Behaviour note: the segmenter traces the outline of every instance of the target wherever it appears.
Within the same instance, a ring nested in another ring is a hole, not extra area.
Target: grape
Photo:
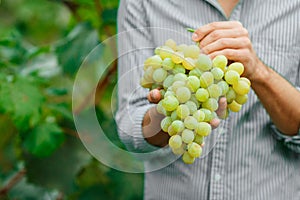
[[[195,102],[194,104],[194,102],[190,100],[186,102],[185,105],[187,105],[189,109],[190,113],[195,113],[193,112],[197,111],[197,106]]]
[[[144,76],[142,77],[146,78],[144,79],[150,82],[153,82],[153,78],[152,80],[154,70],[151,66],[149,67],[145,70],[144,71]]]
[[[196,127],[195,130],[196,133],[201,136],[207,136],[211,133],[212,127],[211,129],[211,125],[206,122],[199,122]]]
[[[159,55],[155,55],[151,57],[146,60],[144,64],[146,65],[144,66],[151,66],[155,69],[160,68],[162,63],[162,59]]]
[[[250,80],[245,77],[241,77],[240,80],[243,81],[247,82],[248,85],[251,86],[251,84]]]
[[[202,121],[206,122],[210,122],[213,118],[212,112],[209,110],[205,108],[200,108],[202,109],[198,109],[203,112],[204,112],[205,116],[204,120]]]
[[[232,85],[238,82],[238,81],[240,77],[238,73],[239,72],[237,72],[233,70],[227,70],[227,72],[226,72],[224,77],[225,77],[226,82]]]
[[[161,128],[164,132],[168,132],[168,129],[172,122],[172,118],[167,116],[167,117],[164,118],[161,122]]]
[[[226,94],[227,103],[231,103],[236,97],[236,94],[232,87],[229,87],[229,89],[227,93]]]
[[[219,86],[219,89],[220,87],[222,92],[221,93],[222,96],[226,95],[227,91],[228,93],[229,87],[228,83],[225,82],[227,81],[221,81],[216,84]]]
[[[184,103],[188,101],[190,99],[191,95],[191,94],[190,90],[186,87],[179,87],[176,91],[176,96],[177,98],[180,103]]]
[[[172,56],[171,58],[172,60],[175,64],[179,64],[183,62],[184,58],[184,56],[183,52],[175,52]]]
[[[160,101],[162,96],[163,98],[166,92],[166,90],[162,89],[159,90],[160,94],[160,99],[159,97]],[[156,103],[158,102],[153,102]]]
[[[213,67],[215,68],[212,68],[211,72],[213,75],[215,80],[221,80],[223,78],[224,74],[223,70],[217,67]]]
[[[162,104],[163,108],[167,111],[172,111],[176,109],[177,109],[177,108],[179,104],[179,102],[176,97],[172,96],[168,96],[162,100]]]
[[[187,79],[187,75],[182,73],[178,73],[174,75],[174,83],[176,81],[180,81],[185,82]]]
[[[172,91],[168,90],[168,92],[167,90],[163,96],[165,97],[170,96],[175,96],[175,93]]]
[[[189,89],[193,92],[195,92],[200,86],[200,82],[199,78],[198,78],[195,76],[189,76],[187,79],[186,84]]]
[[[180,64],[175,64],[174,69],[173,67],[173,72],[174,74],[181,73],[185,74],[185,68]]]
[[[245,104],[246,103],[248,99],[248,95],[247,94],[241,95],[237,94],[235,100],[238,104]]]
[[[204,137],[200,135],[196,134],[194,138],[194,142],[200,145],[202,145],[204,142]]]
[[[239,104],[234,100],[233,99],[232,103],[228,104],[228,108],[233,112],[237,112],[240,111],[240,110],[242,106],[243,105]]]
[[[199,78],[201,77],[199,76],[201,76],[203,72],[199,69],[197,68],[192,69],[189,73],[189,76],[195,76]]]
[[[172,85],[172,91],[175,92],[176,92],[178,88],[183,87],[185,86],[185,82],[183,81],[175,81],[175,79]]]
[[[181,146],[181,147],[174,149],[175,148],[171,148],[173,153],[176,155],[180,155],[184,154],[185,150],[184,145]]]
[[[228,66],[228,70],[233,70],[239,73],[240,76],[244,71],[244,67],[242,63],[238,62],[235,62],[233,63]]]
[[[202,107],[207,109],[211,111],[216,111],[218,108],[218,101],[214,98],[209,98],[207,101],[202,103]]]
[[[190,115],[190,113],[189,109],[187,105],[181,104],[183,105],[179,105],[176,110],[176,112],[177,116],[181,119],[185,119],[186,117]]]
[[[219,55],[215,57],[212,62],[213,62],[213,66],[217,67],[223,70],[224,72],[227,65],[228,61],[226,57],[223,55]]]
[[[195,94],[191,94],[191,96],[190,101],[191,101],[196,104],[196,107],[199,108],[200,104],[200,103],[197,99]]]
[[[155,55],[158,55],[160,58],[159,54],[160,56],[160,51],[161,47],[156,47],[154,51]],[[146,61],[147,61],[147,60],[146,59]]]
[[[211,84],[213,85],[210,85],[207,89],[208,92],[210,97],[213,98],[218,98],[220,97],[222,93],[222,89],[216,84]]]
[[[202,147],[198,144],[194,142],[191,143],[187,145],[189,146],[187,146],[188,152],[191,156],[195,158],[200,157],[200,156],[202,152]]]
[[[174,50],[171,48],[167,46],[162,46],[160,49],[159,54],[160,52],[160,57],[163,59],[167,58],[171,58],[174,53]]]
[[[175,41],[173,39],[169,39],[165,41],[165,46],[167,46],[174,50],[175,51],[176,50],[176,46],[177,46]]]
[[[162,96],[161,93],[165,90],[154,89],[152,90],[148,93],[147,98],[150,102],[157,103],[161,100]]]
[[[201,75],[200,80],[200,85],[202,88],[206,88],[210,85],[213,84],[214,80],[213,74],[210,72],[205,72]]]
[[[179,119],[179,116],[178,118],[177,113],[175,109],[171,114],[171,118],[173,122],[174,121],[178,119]]]
[[[162,61],[162,65],[163,69],[168,70],[169,70],[173,69],[175,64],[173,62],[171,58],[166,58]]]
[[[178,134],[177,133],[174,129],[172,125],[168,127],[168,131],[167,131],[170,137],[171,136]]]
[[[176,50],[182,52],[186,51],[185,50],[186,47],[187,49],[188,45],[184,44],[181,44],[177,46]]]
[[[177,133],[182,132],[183,131],[185,126],[184,127],[184,123],[180,120],[176,120],[174,121],[173,121],[171,125],[173,130]]]
[[[184,153],[182,157],[183,162],[186,164],[193,164],[195,160],[195,157],[192,157],[187,151],[185,152]]]
[[[191,45],[187,46],[185,49],[184,47],[183,53],[184,51],[184,56],[187,57],[194,58],[198,58],[198,57],[200,53],[200,48],[196,45]]]
[[[156,106],[156,108],[157,112],[166,116],[167,115],[167,111],[165,109],[162,104],[163,104],[163,101],[159,101],[159,102]]]
[[[140,84],[142,87],[151,89],[153,84],[153,81],[146,80],[143,76],[140,81]]]
[[[193,142],[195,135],[194,137],[194,132],[188,129],[184,129],[186,130],[183,130],[181,137],[182,137],[182,141],[187,144],[188,144],[192,142]]]
[[[242,80],[238,80],[238,82],[233,85],[233,88],[236,93],[240,95],[243,95],[248,94],[248,93],[250,89],[250,87],[247,82]]]
[[[170,137],[169,141],[169,145],[172,149],[176,149],[181,147],[182,143],[182,139],[180,135],[174,135]]]
[[[167,71],[161,68],[157,68],[159,69],[155,69],[153,73],[153,79],[154,81],[159,83],[164,81],[167,76]]]
[[[174,80],[174,75],[168,75],[164,81],[163,82],[163,86],[166,90],[168,88],[173,84]]]
[[[183,65],[185,69],[190,70],[194,69],[195,67],[195,63],[194,59],[193,59],[189,57],[188,57],[184,59],[182,63],[182,65]]]
[[[204,54],[200,54],[195,64],[195,66],[199,69],[203,71],[207,71],[211,69],[212,67],[212,62],[210,58],[206,55]]]
[[[185,116],[184,123],[185,127],[191,130],[194,130],[196,127],[198,122],[197,119],[192,116],[187,116],[186,118]]]
[[[193,117],[199,122],[200,122],[204,121],[205,117],[205,113],[201,110],[198,110],[193,113]]]
[[[195,96],[196,98],[199,102],[203,102],[207,101],[208,97],[209,99],[209,94],[207,90],[203,88],[199,88],[196,92]]]

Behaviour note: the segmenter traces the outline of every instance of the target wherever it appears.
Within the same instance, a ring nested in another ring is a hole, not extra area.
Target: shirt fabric
[[[191,33],[186,32],[186,27],[197,28],[210,22],[232,20],[240,21],[247,30],[258,57],[268,66],[275,70],[297,88],[300,84],[300,0],[283,1],[279,0],[240,0],[229,18],[226,17],[221,7],[216,0],[121,0],[118,16],[118,30],[120,34],[118,39],[119,61],[119,80],[118,84],[119,106],[116,118],[119,130],[119,135],[129,150],[139,152],[146,152],[158,149],[147,143],[142,135],[142,120],[147,110],[154,105],[149,103],[146,98],[148,90],[140,87],[139,82],[143,72],[143,63],[146,58],[152,55],[155,47],[163,45],[165,39],[172,38],[179,43],[185,43],[194,44],[191,40]],[[219,127],[214,132],[222,129],[208,142],[216,143],[210,152],[203,159],[199,159],[192,165],[185,164],[179,159],[167,166],[159,170],[145,173],[144,199],[165,199],[180,200],[184,199],[217,200],[281,200],[285,199],[294,200],[300,200],[300,133],[293,137],[286,136],[280,133],[273,124],[269,116],[253,90],[250,90],[248,101],[238,113],[231,113],[227,119],[222,121]],[[164,156],[168,156],[169,150],[151,159],[160,159]],[[162,28],[163,32],[156,29],[145,29],[145,27]],[[129,31],[136,29],[129,34],[121,35],[125,31]],[[152,162],[147,162],[145,167],[150,166]]]

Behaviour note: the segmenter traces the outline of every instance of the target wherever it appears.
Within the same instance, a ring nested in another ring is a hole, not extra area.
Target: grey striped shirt
[[[140,87],[139,82],[143,72],[143,60],[153,54],[153,48],[162,45],[166,39],[172,38],[181,43],[192,43],[191,34],[186,32],[185,27],[191,27],[196,28],[213,21],[238,20],[247,28],[256,53],[263,62],[274,69],[296,87],[300,85],[300,0],[241,0],[236,7],[228,20],[216,0],[121,0],[118,18],[118,32],[130,31],[130,34],[125,34],[119,37],[119,80],[118,87],[119,107],[116,119],[118,125],[120,137],[130,151],[145,152],[157,149],[147,143],[142,136],[142,130],[141,125],[145,112],[154,105],[148,103],[146,98],[147,90]],[[206,156],[198,160],[192,165],[186,165],[180,159],[161,169],[153,172],[145,173],[144,199],[181,199],[252,200],[281,200],[285,199],[294,200],[300,200],[300,134],[291,138],[280,133],[272,123],[268,114],[253,91],[250,91],[249,99],[239,113],[231,113],[228,119],[224,120],[212,135],[207,146],[214,147]],[[163,159],[161,154],[152,159]],[[146,162],[145,167],[151,167],[151,162]],[[151,29],[143,29],[146,27],[159,27]],[[167,150],[163,156],[169,156]]]

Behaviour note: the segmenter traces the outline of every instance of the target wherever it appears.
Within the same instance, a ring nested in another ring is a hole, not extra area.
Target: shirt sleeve
[[[288,136],[282,133],[278,130],[274,124],[271,125],[272,132],[275,138],[279,141],[283,142],[284,145],[291,150],[297,153],[300,153],[300,129],[298,130],[298,134],[294,136]],[[300,92],[300,88],[299,87],[295,87],[299,90]]]
[[[127,148],[129,150],[135,152],[150,152],[159,148],[148,143],[144,138],[142,132],[142,121],[147,110],[155,105],[149,103],[146,97],[148,92],[148,90],[140,86],[140,78],[142,77],[144,60],[152,54],[154,49],[151,34],[146,31],[147,24],[142,1],[132,0],[121,0],[118,12],[118,73],[118,109],[116,115],[116,120],[118,128],[118,133],[120,138]]]

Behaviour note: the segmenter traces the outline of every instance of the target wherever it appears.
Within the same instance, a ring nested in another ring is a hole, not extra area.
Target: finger
[[[233,60],[236,62],[240,62],[244,64],[245,66],[245,62],[247,58],[250,54],[250,50],[248,49],[222,49],[224,50],[215,51],[207,55],[212,59],[214,58],[218,55],[223,55],[228,58],[226,59]]]
[[[209,44],[206,46],[202,48],[202,50],[205,54],[209,54],[215,51],[218,51],[224,49],[234,49],[249,48],[251,47],[251,43],[248,37],[242,37],[240,38],[222,38],[214,42]]]
[[[248,37],[248,33],[247,29],[243,28],[235,28],[233,29],[220,29],[212,31],[212,32],[203,38],[200,42],[200,48],[202,48],[213,42],[214,42],[222,38],[235,38],[244,37]]]
[[[150,103],[158,103],[161,99],[161,97],[162,99],[161,94],[159,89],[154,89],[148,92],[150,93],[147,94],[147,98]]]
[[[227,114],[227,109],[226,111],[227,107],[227,99],[225,97],[221,97],[219,100],[219,106],[216,112],[219,118],[223,119],[225,118]]]
[[[214,129],[218,127],[221,121],[219,120],[221,119],[215,118],[211,120],[210,124],[212,127],[212,129]]]
[[[222,29],[230,29],[238,27],[242,27],[242,25],[240,22],[236,21],[222,21],[220,22],[215,22],[207,24],[203,26],[198,29],[193,33],[192,38],[195,42],[202,40],[204,37],[210,33],[215,30]]]

